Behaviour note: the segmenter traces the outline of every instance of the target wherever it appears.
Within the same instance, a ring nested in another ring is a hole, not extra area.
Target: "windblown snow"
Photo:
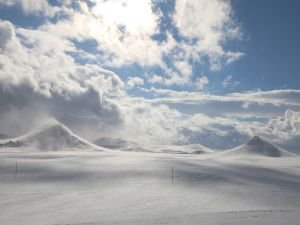
[[[30,147],[42,150],[51,150],[74,149],[100,149],[100,148],[79,137],[72,132],[69,128],[62,124],[57,121],[53,120],[48,122],[44,125],[36,130],[30,133],[20,137],[8,140],[2,141],[0,143],[1,147]]]

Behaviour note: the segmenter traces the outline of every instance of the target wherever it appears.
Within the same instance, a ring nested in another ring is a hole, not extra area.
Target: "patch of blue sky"
[[[277,0],[250,0],[233,0],[232,3],[235,10],[236,16],[243,27],[246,33],[248,40],[245,46],[247,55],[237,62],[233,64],[228,68],[232,74],[242,77],[241,87],[245,90],[259,88],[263,90],[282,89],[290,88],[293,89],[300,89],[300,78],[299,74],[300,68],[300,47],[299,42],[300,38],[299,15],[300,1],[296,0],[281,1]]]
[[[22,10],[19,6],[0,6],[0,17],[2,20],[6,20],[9,21],[15,25],[21,27],[30,29],[34,29],[45,23],[45,18],[43,18],[38,15],[25,15]]]

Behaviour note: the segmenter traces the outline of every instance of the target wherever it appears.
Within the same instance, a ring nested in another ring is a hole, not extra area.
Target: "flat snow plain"
[[[126,224],[130,225],[159,224],[168,224],[243,225],[255,224],[266,225],[300,225],[300,157],[285,157],[273,158],[261,156],[238,158],[223,157],[217,154],[208,154],[200,155],[109,151],[72,151],[36,152],[21,148],[2,148],[0,154],[0,225],[67,225]],[[172,166],[174,172],[172,181]]]

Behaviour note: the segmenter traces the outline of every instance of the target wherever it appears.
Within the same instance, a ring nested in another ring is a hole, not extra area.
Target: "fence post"
[[[15,177],[14,178],[16,179],[18,171],[18,163],[16,161],[15,170]]]
[[[171,180],[172,178],[172,185],[174,182],[174,167],[172,167]]]

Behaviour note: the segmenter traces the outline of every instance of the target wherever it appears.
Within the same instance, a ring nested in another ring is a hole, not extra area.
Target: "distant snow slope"
[[[258,136],[254,136],[254,137],[244,144],[235,148],[231,150],[220,153],[223,155],[231,156],[252,155],[257,155],[271,157],[280,157],[291,156],[295,156],[294,154],[284,150],[272,144]]]
[[[131,141],[125,140],[121,138],[116,138],[102,137],[93,142],[96,145],[111,149],[116,149],[124,151],[137,152],[143,152],[164,153],[186,154],[200,154],[211,153],[214,151],[210,149],[199,144],[182,145],[178,146],[170,145],[144,145]]]
[[[45,150],[51,150],[72,149],[76,148],[82,149],[91,148],[96,149],[100,149],[100,147],[96,146],[81,138],[76,135],[69,129],[64,125],[54,120],[47,123],[38,129],[30,133],[20,137],[1,141],[0,144],[1,147],[19,147],[23,146],[28,147],[34,147],[38,149]]]

